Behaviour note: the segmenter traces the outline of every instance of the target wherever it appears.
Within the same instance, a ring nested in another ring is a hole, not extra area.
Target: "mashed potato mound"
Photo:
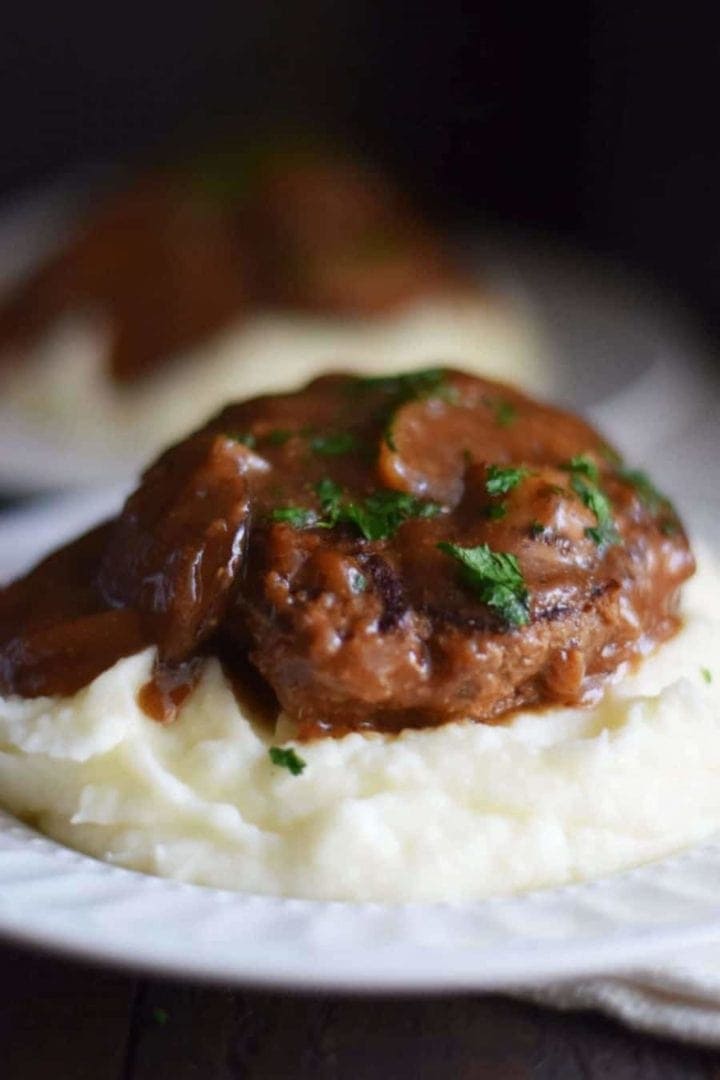
[[[307,766],[298,777],[270,761],[268,747],[280,741],[243,716],[217,662],[208,659],[203,677],[175,723],[163,728],[147,718],[136,705],[136,692],[151,673],[152,649],[121,661],[72,698],[0,701],[0,802],[60,842],[125,867],[212,886],[287,896],[381,901],[471,899],[582,880],[645,862],[710,837],[720,826],[720,571],[705,555],[698,575],[685,590],[685,628],[588,710],[555,708],[520,714],[501,726],[461,723],[394,736],[357,734],[295,746]]]

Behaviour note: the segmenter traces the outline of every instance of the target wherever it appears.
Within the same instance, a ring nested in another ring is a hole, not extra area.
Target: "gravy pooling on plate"
[[[304,738],[359,729],[394,731],[466,718],[489,722],[527,704],[581,704],[598,698],[605,679],[676,631],[679,588],[695,569],[686,536],[669,502],[639,473],[628,470],[594,430],[580,419],[535,401],[508,386],[440,368],[395,377],[324,376],[297,393],[262,397],[226,408],[205,427],[166,452],[149,469],[119,516],[54,554],[0,594],[0,688],[27,697],[73,693],[121,658],[155,643],[159,654],[153,681],[140,692],[143,708],[158,719],[169,720],[197,679],[203,656],[216,654],[231,675],[253,665]]]

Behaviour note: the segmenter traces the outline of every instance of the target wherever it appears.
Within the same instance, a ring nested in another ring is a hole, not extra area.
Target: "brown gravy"
[[[282,707],[303,738],[434,725],[465,716],[492,723],[518,707],[589,702],[609,675],[676,631],[679,588],[695,568],[686,537],[671,505],[642,475],[626,470],[594,430],[578,418],[537,402],[509,387],[441,369],[384,379],[326,376],[299,392],[234,404],[151,466],[118,517],[57,552],[0,594],[0,688],[19,695],[71,694],[118,660],[152,643],[159,650],[155,674],[139,695],[147,715],[167,723],[195,685],[204,655],[217,655],[243,703],[267,718]]]

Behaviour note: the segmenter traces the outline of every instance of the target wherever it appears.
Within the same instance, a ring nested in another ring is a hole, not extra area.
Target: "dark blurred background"
[[[4,199],[86,161],[132,156],[172,135],[181,138],[210,129],[238,129],[252,135],[268,125],[312,126],[351,138],[395,167],[435,214],[451,221],[498,224],[556,235],[588,250],[646,273],[702,314],[705,324],[717,330],[716,306],[720,289],[720,223],[715,194],[720,178],[716,117],[720,45],[711,4],[679,15],[675,6],[581,0],[569,7],[472,4],[460,1],[370,4],[336,0],[256,2],[243,4],[149,5],[141,12],[122,5],[44,7],[30,3],[11,5],[4,14],[0,53],[3,147],[0,194]]]

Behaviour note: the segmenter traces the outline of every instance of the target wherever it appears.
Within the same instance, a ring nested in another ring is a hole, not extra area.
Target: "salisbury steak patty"
[[[520,705],[545,702],[576,703],[594,700],[607,676],[675,631],[678,588],[695,568],[686,538],[672,507],[643,474],[624,468],[617,454],[582,420],[540,404],[503,385],[440,369],[391,378],[323,377],[299,393],[261,398],[229,407],[199,433],[170,450],[150,469],[116,521],[50,559],[2,594],[0,676],[5,689],[27,694],[70,692],[142,642],[158,644],[155,704],[168,718],[201,653],[216,652],[235,675],[251,660],[303,735],[436,724],[464,716],[487,722]],[[81,633],[90,620],[102,633]]]

